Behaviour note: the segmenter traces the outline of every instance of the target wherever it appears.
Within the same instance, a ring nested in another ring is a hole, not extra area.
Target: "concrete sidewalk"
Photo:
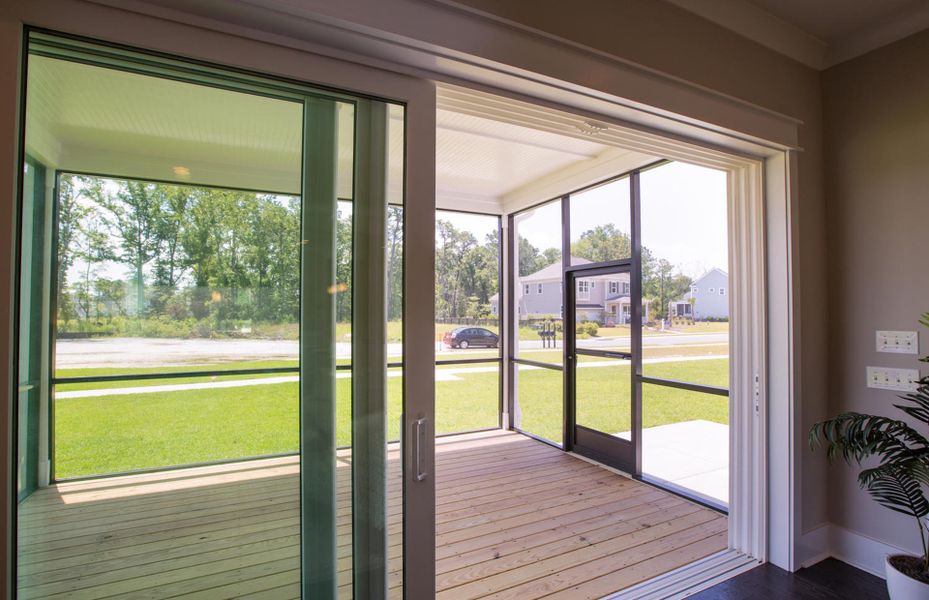
[[[300,378],[296,375],[225,381],[210,381],[199,383],[190,383],[94,389],[59,392],[55,394],[55,399],[62,399],[170,392],[210,389],[219,389],[268,385],[298,382]],[[436,381],[462,381],[460,375],[479,373],[496,373],[499,368],[498,364],[489,366],[442,368],[436,369]],[[643,364],[649,364],[726,359],[729,355],[711,355],[707,356],[657,358],[643,360]],[[619,367],[630,366],[629,361],[613,360],[578,363],[578,368]],[[390,378],[403,376],[401,370],[389,370],[386,375]],[[538,370],[542,368],[529,365],[518,365],[520,371]],[[351,378],[351,372],[336,372],[336,379],[344,379]]]

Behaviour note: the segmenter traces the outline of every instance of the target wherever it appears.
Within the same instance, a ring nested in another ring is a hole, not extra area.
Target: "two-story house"
[[[713,268],[694,281],[689,291],[682,297],[669,303],[668,314],[672,317],[690,318],[695,320],[718,319],[729,319],[728,274],[720,269]]]
[[[630,278],[628,273],[619,273],[601,276],[587,277],[577,281],[576,308],[578,321],[594,321],[603,325],[629,323],[631,313],[630,290]],[[517,312],[521,320],[540,318],[547,316],[563,317],[563,281],[562,264],[555,263],[519,279],[516,291]],[[492,314],[499,314],[499,297],[495,294],[490,300]],[[572,256],[572,265],[590,264],[589,260]],[[646,304],[646,321],[648,308]]]

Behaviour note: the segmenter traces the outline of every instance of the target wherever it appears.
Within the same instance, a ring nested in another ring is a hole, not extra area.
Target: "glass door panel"
[[[388,195],[403,195],[403,163],[403,107],[230,74],[217,69],[33,33],[30,39],[21,233],[17,492],[17,598],[31,598],[70,592],[94,598],[126,594],[162,598],[199,594],[318,598],[403,596],[403,451],[411,433],[401,431],[403,372],[387,365],[402,356],[402,340],[388,336],[388,320],[403,323],[399,263],[404,242],[388,216]]]
[[[631,414],[630,361],[599,356],[579,355],[575,378],[576,408],[576,424],[585,428],[610,434],[631,441]]]
[[[643,251],[642,442],[642,476],[725,510],[729,501],[729,446],[730,304],[728,212],[729,198],[726,172],[682,163],[670,162],[642,172],[640,207]]]

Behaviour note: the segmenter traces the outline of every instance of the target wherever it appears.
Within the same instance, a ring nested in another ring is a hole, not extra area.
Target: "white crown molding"
[[[867,53],[929,28],[929,4],[921,4],[884,22],[872,23],[869,27],[831,43],[827,43],[799,27],[744,0],[666,0],[666,1],[745,37],[767,48],[817,70],[823,70]]]
[[[666,0],[666,1],[745,37],[767,48],[817,70],[822,69],[828,49],[828,44],[814,36],[758,7],[743,0]]]
[[[902,14],[891,20],[874,26],[869,29],[858,33],[828,47],[825,55],[823,68],[827,68],[839,64],[900,40],[929,28],[929,4],[923,3],[916,7],[913,11]]]

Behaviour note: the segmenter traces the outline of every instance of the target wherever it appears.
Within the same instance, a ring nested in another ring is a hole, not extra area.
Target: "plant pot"
[[[897,569],[891,562],[891,558],[898,556],[907,556],[905,555],[890,555],[885,558],[885,565],[886,581],[889,595],[891,600],[929,600],[929,584],[916,580]]]

